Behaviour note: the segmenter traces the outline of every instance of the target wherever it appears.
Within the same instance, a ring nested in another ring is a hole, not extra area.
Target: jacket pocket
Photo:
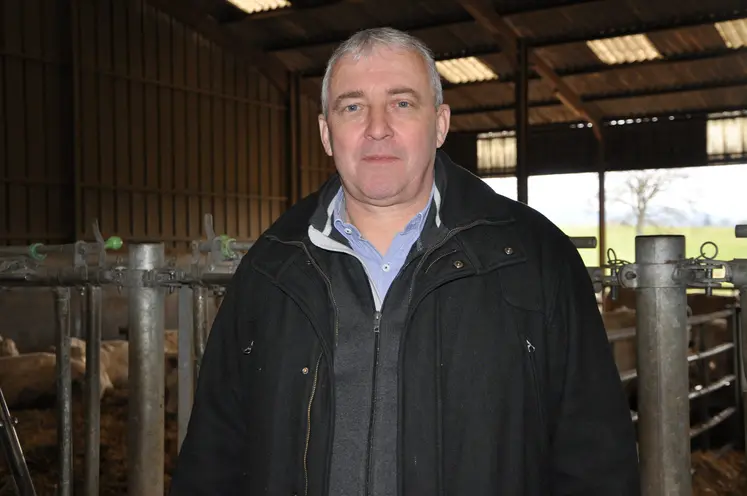
[[[524,343],[529,366],[530,378],[539,426],[539,437],[540,453],[544,456],[546,452],[546,447],[548,438],[546,430],[546,423],[543,397],[536,359],[536,348],[528,338],[524,337]]]

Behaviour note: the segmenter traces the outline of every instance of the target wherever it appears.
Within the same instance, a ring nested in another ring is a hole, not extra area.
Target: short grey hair
[[[389,27],[365,29],[356,33],[339,45],[330,58],[327,64],[322,84],[321,95],[321,105],[323,114],[326,118],[328,111],[329,84],[333,68],[340,58],[346,55],[351,55],[355,60],[377,47],[383,47],[414,51],[421,55],[428,69],[431,84],[435,97],[435,107],[440,106],[443,102],[443,92],[440,74],[437,70],[433,52],[419,39],[405,32]]]

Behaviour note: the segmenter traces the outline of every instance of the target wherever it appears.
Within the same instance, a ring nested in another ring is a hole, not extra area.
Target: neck
[[[420,194],[409,201],[386,207],[375,207],[358,201],[345,192],[345,213],[346,221],[356,226],[364,238],[370,242],[382,255],[387,252],[395,236],[404,229],[414,216],[425,208],[430,199],[432,184],[431,180]]]

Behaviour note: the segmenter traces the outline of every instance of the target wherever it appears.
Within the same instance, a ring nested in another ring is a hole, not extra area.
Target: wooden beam
[[[540,76],[550,84],[556,97],[566,106],[582,118],[592,123],[594,132],[597,139],[601,140],[601,130],[602,112],[593,104],[585,104],[581,99],[563,80],[544,59],[531,50],[528,55],[529,63]],[[488,4],[481,0],[459,0],[460,4],[475,20],[479,24],[489,32],[503,48],[514,71],[517,69],[517,62],[515,58],[518,44],[518,35],[512,26]]]

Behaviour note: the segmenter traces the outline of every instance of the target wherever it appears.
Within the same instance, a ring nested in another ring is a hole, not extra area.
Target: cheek
[[[360,133],[352,126],[340,126],[330,130],[330,139],[335,155],[349,155],[355,150],[360,140]]]
[[[403,131],[400,135],[400,141],[407,150],[409,156],[413,159],[419,159],[425,156],[429,156],[435,148],[437,135],[435,129],[428,127],[421,126],[414,126]]]

